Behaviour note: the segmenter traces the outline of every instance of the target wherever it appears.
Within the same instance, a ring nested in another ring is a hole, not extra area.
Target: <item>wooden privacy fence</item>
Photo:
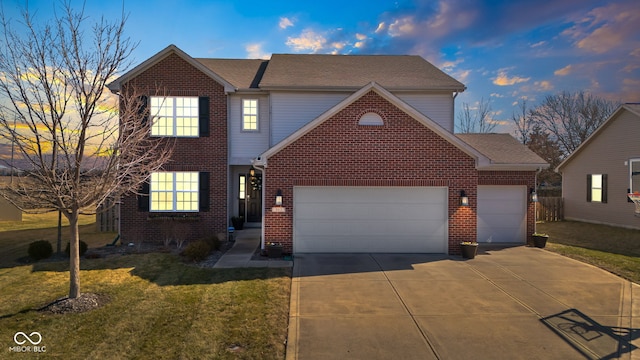
[[[543,221],[547,222],[562,221],[564,218],[563,200],[562,197],[539,197],[539,201],[536,205],[536,221]]]
[[[96,230],[99,232],[119,232],[120,203],[113,199],[108,199],[105,203],[98,207],[96,214]]]

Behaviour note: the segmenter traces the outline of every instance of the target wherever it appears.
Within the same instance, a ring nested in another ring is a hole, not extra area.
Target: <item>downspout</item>
[[[252,160],[252,165],[255,169],[259,170],[262,174],[261,181],[261,205],[262,209],[261,214],[261,238],[260,242],[261,250],[265,250],[265,219],[266,209],[265,204],[266,204],[265,200],[265,196],[266,190],[265,192],[266,185],[265,187],[266,181],[265,170],[267,166],[265,162],[258,160],[260,158]],[[257,163],[260,161],[260,164]]]
[[[533,230],[535,235],[537,232],[537,202],[534,202],[534,226]],[[540,167],[536,170],[534,178],[534,190],[537,194],[538,187],[537,189],[537,178],[538,174],[542,171],[542,168]],[[538,202],[539,200],[539,195],[538,197]]]
[[[451,132],[454,133],[455,131],[455,100],[459,94],[459,91],[455,90],[457,91],[454,91],[454,94],[452,102],[452,123]]]

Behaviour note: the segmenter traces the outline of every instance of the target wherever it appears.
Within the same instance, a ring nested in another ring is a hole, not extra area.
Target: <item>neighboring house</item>
[[[640,104],[624,104],[619,107],[598,129],[558,166],[556,170],[562,174],[562,190],[564,201],[564,214],[566,219],[606,224],[624,227],[640,229],[640,217],[634,216],[635,205],[628,200],[627,193],[640,191]]]
[[[231,216],[243,216],[249,226],[262,226],[262,245],[271,242],[283,243],[286,252],[395,252],[458,253],[461,241],[524,243],[534,231],[534,204],[527,199],[535,186],[536,171],[549,165],[508,134],[454,134],[454,102],[456,95],[466,87],[418,56],[274,55],[268,60],[195,59],[171,45],[109,85],[115,93],[130,84],[168,91],[166,100],[149,93],[152,114],[164,114],[155,120],[151,135],[177,137],[173,158],[162,172],[151,174],[146,196],[123,198],[121,210],[121,234],[124,240],[160,238],[166,221],[188,224],[190,238],[226,230]],[[469,205],[460,205],[463,191]],[[178,115],[183,108],[188,115]]]
[[[22,221],[22,211],[14,205],[5,199],[0,196],[0,221]]]

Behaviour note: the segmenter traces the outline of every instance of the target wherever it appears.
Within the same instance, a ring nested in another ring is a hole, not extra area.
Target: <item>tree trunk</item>
[[[80,268],[79,245],[78,213],[78,210],[74,210],[67,216],[70,223],[70,231],[71,235],[70,240],[70,283],[69,298],[76,298],[80,296]]]
[[[60,210],[58,210],[58,219],[57,238],[57,253],[60,254],[61,254],[62,250],[61,251],[62,235],[62,211]]]

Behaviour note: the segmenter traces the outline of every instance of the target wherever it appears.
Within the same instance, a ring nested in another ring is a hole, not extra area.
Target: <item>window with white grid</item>
[[[243,99],[242,106],[242,130],[247,131],[258,131],[258,99]]]
[[[198,97],[150,97],[150,114],[153,120],[151,131],[151,136],[168,137],[198,137],[199,133],[198,102]]]
[[[193,212],[198,211],[199,207],[198,201],[199,197],[198,189],[199,189],[199,172],[156,172],[151,174],[150,189],[150,211],[163,212]]]

